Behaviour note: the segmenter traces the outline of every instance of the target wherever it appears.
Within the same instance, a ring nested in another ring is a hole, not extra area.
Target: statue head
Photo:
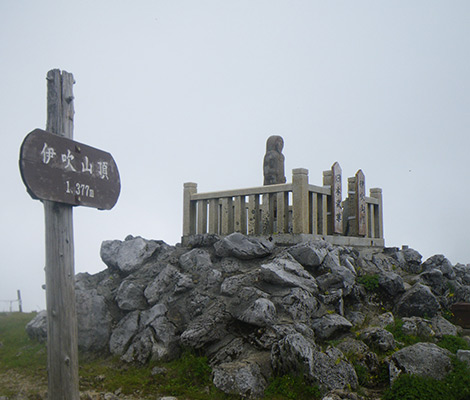
[[[281,153],[284,145],[284,142],[282,137],[277,135],[274,135],[269,137],[266,143],[266,152],[271,151],[275,151],[279,153]]]

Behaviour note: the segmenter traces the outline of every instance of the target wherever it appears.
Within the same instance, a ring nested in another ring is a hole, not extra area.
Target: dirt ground
[[[43,379],[34,378],[17,373],[18,372],[9,371],[4,373],[0,373],[0,400],[47,400],[47,380]],[[80,392],[80,400],[145,400],[141,398],[132,396],[125,396],[121,394],[103,393],[92,391]]]

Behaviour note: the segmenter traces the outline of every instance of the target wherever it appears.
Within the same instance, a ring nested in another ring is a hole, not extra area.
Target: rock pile
[[[420,253],[408,248],[361,249],[333,246],[321,240],[286,247],[276,246],[267,239],[250,237],[235,233],[224,238],[213,235],[194,236],[188,247],[168,245],[164,242],[129,236],[123,241],[116,240],[103,242],[100,256],[108,268],[96,275],[78,274],[76,278],[77,308],[79,323],[79,346],[82,351],[109,352],[128,362],[146,363],[150,360],[170,360],[178,356],[183,348],[195,349],[207,355],[213,370],[213,382],[221,390],[251,398],[261,397],[272,375],[296,372],[302,373],[307,381],[317,384],[330,399],[347,398],[359,386],[358,365],[373,377],[379,375],[384,363],[392,381],[402,373],[413,373],[440,379],[452,368],[450,353],[434,344],[432,338],[459,334],[460,329],[442,316],[454,302],[470,301],[470,265],[453,265],[441,254],[422,262]],[[429,342],[403,347],[385,327],[394,323],[396,317],[401,319],[403,332],[413,336],[431,338]],[[30,337],[45,338],[45,314],[40,314],[26,327]],[[461,352],[462,359],[470,359],[468,352]]]

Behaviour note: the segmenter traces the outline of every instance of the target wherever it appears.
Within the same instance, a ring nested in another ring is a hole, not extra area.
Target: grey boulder
[[[451,353],[447,350],[440,347],[432,343],[417,343],[417,344],[403,348],[392,355],[389,366],[390,374],[390,378],[392,383],[401,373],[417,375],[442,380],[452,368]]]
[[[431,318],[437,314],[440,310],[440,305],[437,299],[428,287],[417,282],[414,286],[404,293],[398,301],[396,308],[398,315],[402,317],[410,317],[414,316]]]
[[[149,241],[140,237],[136,237],[123,241],[118,240],[104,241],[101,246],[100,255],[103,262],[110,268],[116,268],[125,274],[130,274],[136,270],[153,255],[160,246],[157,241]]]
[[[216,253],[219,257],[234,257],[242,260],[246,260],[264,257],[272,253],[274,247],[273,243],[264,238],[250,237],[244,235],[240,233],[232,233],[214,244],[214,246]]]
[[[294,260],[286,259],[276,259],[270,263],[261,265],[261,279],[269,283],[285,287],[299,287],[316,294],[318,289],[315,278],[306,271],[299,263]]]

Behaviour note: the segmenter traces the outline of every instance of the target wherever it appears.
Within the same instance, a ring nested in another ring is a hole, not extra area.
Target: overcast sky
[[[74,208],[75,271],[95,273],[105,268],[98,254],[102,240],[123,239],[129,234],[176,244],[181,238],[183,182],[197,182],[199,192],[263,185],[262,162],[268,136],[283,135],[288,182],[293,168],[308,168],[310,183],[321,185],[323,172],[337,160],[343,169],[343,189],[359,168],[365,173],[367,187],[383,188],[385,241],[387,246],[409,245],[426,257],[443,253],[454,263],[470,263],[469,214],[466,205],[469,198],[470,104],[470,1],[434,1],[206,0],[72,1],[0,0],[0,89],[1,175],[0,300],[16,299],[16,289],[22,292],[25,310],[44,309],[44,212],[41,202],[30,199],[20,178],[18,166],[19,148],[26,134],[36,128],[46,128],[46,71],[56,68],[75,74],[75,140],[112,153],[120,169],[122,189],[118,204],[110,212],[81,207]],[[9,304],[3,301],[0,310],[8,309]]]

